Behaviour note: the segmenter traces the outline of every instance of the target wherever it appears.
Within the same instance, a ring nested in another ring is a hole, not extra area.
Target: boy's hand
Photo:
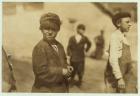
[[[73,67],[71,66],[67,66],[68,71],[71,73],[72,73],[73,69]]]
[[[71,71],[70,73],[67,68],[63,68],[62,70],[62,74],[65,76],[69,77],[71,75]]]
[[[122,78],[118,80],[118,88],[123,89],[125,88],[125,83],[123,79],[124,78]]]

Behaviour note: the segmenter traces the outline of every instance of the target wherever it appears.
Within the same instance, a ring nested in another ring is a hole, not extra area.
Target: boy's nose
[[[132,26],[132,23],[129,23],[129,26]]]
[[[51,34],[52,34],[52,30],[49,30],[48,33]]]

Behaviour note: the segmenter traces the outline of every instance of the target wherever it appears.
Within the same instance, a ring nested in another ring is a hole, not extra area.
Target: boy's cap
[[[115,26],[118,26],[116,24],[117,20],[118,20],[122,18],[129,17],[131,17],[131,14],[127,12],[118,12],[120,13],[116,13],[112,18],[112,21]]]
[[[49,12],[49,13],[42,15],[40,19],[40,29],[52,28],[58,31],[60,30],[61,21],[60,20],[59,16],[57,14]]]

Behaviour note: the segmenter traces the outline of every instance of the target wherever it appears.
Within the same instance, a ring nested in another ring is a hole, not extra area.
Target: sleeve
[[[120,68],[118,60],[119,58],[119,54],[118,56],[119,50],[119,44],[120,42],[118,36],[114,35],[111,36],[110,47],[110,53],[109,60],[113,70],[113,73],[116,79],[122,78],[122,74]]]
[[[71,56],[72,53],[71,52],[72,40],[70,37],[67,48],[67,55],[70,56]]]
[[[60,67],[48,66],[48,64],[46,54],[44,49],[42,48],[38,48],[36,47],[33,51],[32,55],[33,69],[35,75],[38,76],[39,79],[45,82],[49,82],[49,83],[53,82],[57,82],[61,80],[62,80],[63,77],[62,72],[62,68]]]
[[[64,52],[64,61],[66,66],[68,66],[67,59],[67,57],[65,51]]]
[[[87,53],[87,50],[88,52],[91,47],[91,42],[90,41],[86,36],[85,40],[86,38],[86,44],[87,44],[85,52],[86,51]]]
[[[67,68],[68,65],[67,58],[63,45],[61,45],[63,53],[64,65],[65,63],[64,67]]]

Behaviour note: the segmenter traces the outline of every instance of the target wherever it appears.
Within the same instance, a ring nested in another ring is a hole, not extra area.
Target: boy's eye
[[[51,30],[56,31],[58,29],[54,28],[46,27],[45,30]]]
[[[130,21],[126,21],[126,23],[130,23]]]
[[[129,23],[129,21],[126,22]]]
[[[51,30],[50,29],[49,27],[47,27],[43,29],[47,30]]]

